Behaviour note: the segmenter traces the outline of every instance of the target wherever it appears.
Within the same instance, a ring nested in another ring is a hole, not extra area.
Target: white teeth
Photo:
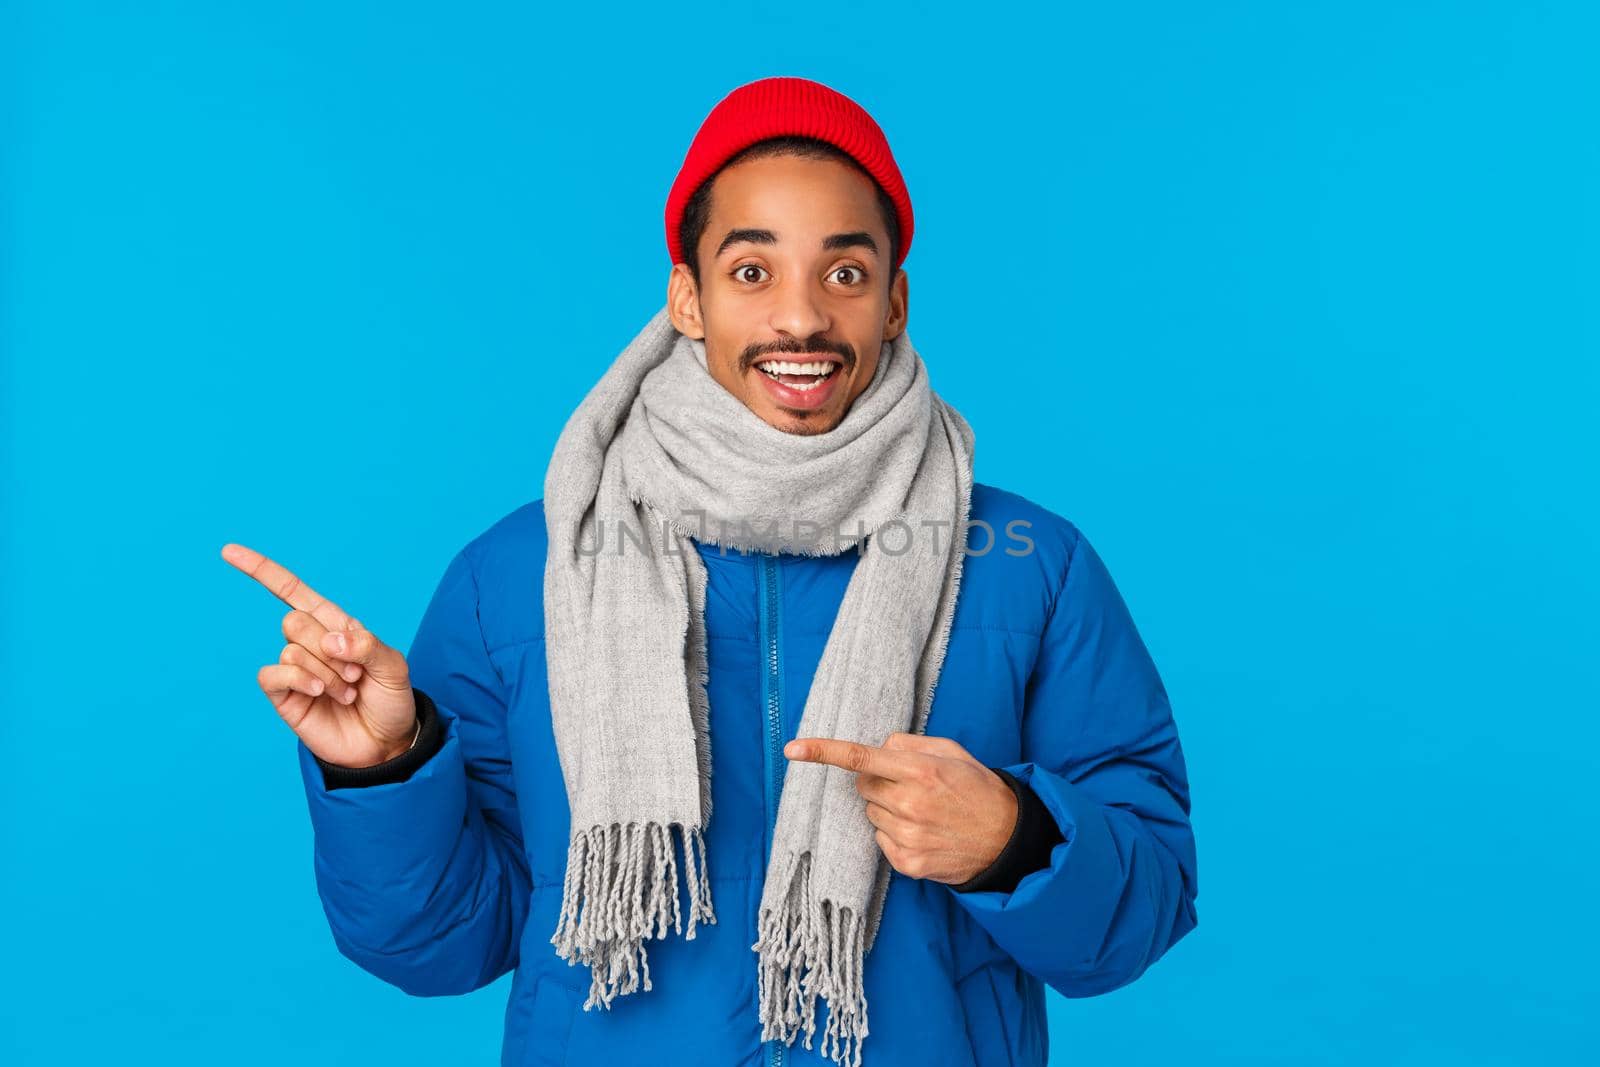
[[[797,363],[773,360],[756,364],[759,368],[770,374],[801,374],[824,375],[830,374],[835,368],[836,364],[829,362],[819,362]]]

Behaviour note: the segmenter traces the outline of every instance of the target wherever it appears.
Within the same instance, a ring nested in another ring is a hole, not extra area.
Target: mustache
[[[843,370],[853,370],[857,360],[854,348],[847,342],[830,340],[820,334],[804,339],[786,339],[760,344],[750,345],[742,351],[740,363],[741,371],[748,371],[758,361],[774,354],[812,354],[823,352],[837,354],[843,362]]]

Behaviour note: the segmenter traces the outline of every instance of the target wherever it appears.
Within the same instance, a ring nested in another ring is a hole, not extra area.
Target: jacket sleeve
[[[515,967],[530,894],[530,876],[524,852],[507,740],[504,688],[488,656],[478,616],[477,580],[467,548],[451,560],[424,614],[407,660],[413,686],[430,699],[443,741],[403,779],[353,788],[325,780],[323,767],[303,742],[296,742],[314,834],[314,870],[319,893],[338,951],[364,969],[414,996],[458,995],[485,986]]]
[[[1043,868],[1026,875],[1009,891],[955,893],[955,898],[1019,966],[1068,998],[1109,992],[1134,980],[1196,924],[1197,864],[1185,763],[1165,688],[1125,604],[1101,559],[1080,532],[1049,614],[1037,662],[1026,687],[1021,762],[1005,767],[1039,796],[1062,834]]]

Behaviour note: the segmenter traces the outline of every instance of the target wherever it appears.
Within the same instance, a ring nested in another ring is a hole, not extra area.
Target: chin
[[[764,417],[768,423],[785,432],[798,435],[814,435],[827,432],[835,427],[840,420],[832,413],[816,412],[801,414],[779,408],[773,417]]]

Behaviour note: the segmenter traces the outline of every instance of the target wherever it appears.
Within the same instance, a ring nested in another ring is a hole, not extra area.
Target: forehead
[[[730,228],[762,228],[772,230],[781,245],[801,241],[815,243],[823,234],[860,229],[885,234],[874,181],[855,167],[844,161],[787,156],[774,156],[743,161],[725,169],[715,178],[711,192],[711,208],[705,237],[715,242]]]

